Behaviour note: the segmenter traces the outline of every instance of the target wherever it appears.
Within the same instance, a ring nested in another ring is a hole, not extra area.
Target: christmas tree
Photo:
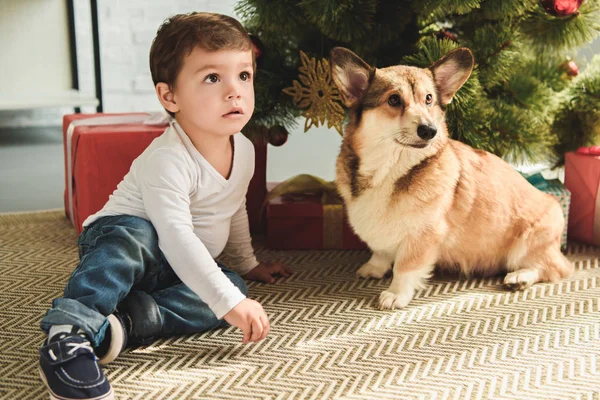
[[[240,0],[235,10],[260,47],[255,85],[256,95],[256,111],[248,129],[261,129],[279,137],[296,123],[298,115],[306,117],[305,129],[323,124],[340,130],[344,116],[339,94],[332,83],[327,59],[332,48],[338,46],[347,47],[376,68],[402,64],[426,68],[448,52],[459,47],[468,47],[474,53],[476,64],[474,72],[447,109],[448,127],[452,137],[477,148],[489,151],[513,162],[560,162],[564,153],[582,146],[600,144],[600,56],[595,56],[581,75],[573,58],[580,46],[592,41],[600,32],[600,0],[314,0]]]

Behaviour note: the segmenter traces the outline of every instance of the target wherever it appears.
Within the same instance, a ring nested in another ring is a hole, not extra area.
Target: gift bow
[[[600,156],[600,146],[591,146],[589,147],[579,147],[576,151],[577,154],[595,156]]]
[[[336,189],[334,182],[330,181],[326,181],[321,178],[306,174],[301,174],[288,179],[278,184],[267,194],[265,203],[277,197],[283,196],[306,195],[312,195],[321,196],[321,203],[323,206],[323,248],[342,248],[343,244],[344,215],[343,202]]]
[[[266,201],[282,196],[305,195],[314,195],[322,197],[321,201],[323,205],[342,204],[342,200],[338,193],[334,181],[325,181],[324,179],[308,174],[300,174],[286,180],[276,185],[267,195]]]

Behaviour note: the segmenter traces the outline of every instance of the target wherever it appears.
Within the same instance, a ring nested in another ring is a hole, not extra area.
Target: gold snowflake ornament
[[[304,129],[305,132],[313,126],[318,127],[325,124],[326,119],[328,128],[334,127],[342,136],[342,126],[345,116],[344,110],[341,104],[341,96],[331,77],[329,62],[325,59],[318,61],[314,58],[310,58],[302,51],[300,51],[302,66],[299,67],[299,78],[300,82],[293,80],[293,86],[283,89],[284,93],[293,97],[293,102],[298,108],[303,109],[301,115],[306,118]]]

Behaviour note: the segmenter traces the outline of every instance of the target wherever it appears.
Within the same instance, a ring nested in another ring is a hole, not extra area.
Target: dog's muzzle
[[[426,140],[430,140],[435,137],[437,133],[437,129],[434,127],[427,125],[419,125],[417,129],[417,134],[421,139]]]

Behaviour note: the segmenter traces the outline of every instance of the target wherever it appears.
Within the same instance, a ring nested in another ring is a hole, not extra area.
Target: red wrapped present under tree
[[[569,210],[568,225],[568,232],[569,238],[582,242],[600,246],[600,149],[597,145],[590,148],[581,148],[574,152],[565,153],[565,185],[571,193],[571,206]]]
[[[266,210],[267,218],[267,247],[277,249],[368,249],[367,245],[358,238],[348,223],[344,207],[331,182],[326,182],[318,178],[308,175],[299,175],[286,181],[272,189],[267,196]]]

